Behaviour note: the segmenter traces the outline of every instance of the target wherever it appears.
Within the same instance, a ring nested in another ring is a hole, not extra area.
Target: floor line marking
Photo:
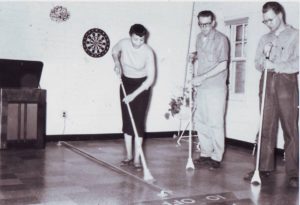
[[[145,184],[152,188],[152,189],[160,191],[160,192],[158,195],[161,197],[165,197],[169,195],[172,195],[173,192],[171,190],[167,190],[159,186],[144,180],[141,178],[136,176],[131,173],[119,168],[119,167],[113,165],[109,163],[99,159],[84,151],[64,141],[60,141],[59,140],[58,145],[63,145],[80,154],[101,165],[103,165],[119,173],[128,175],[129,176],[136,180]]]

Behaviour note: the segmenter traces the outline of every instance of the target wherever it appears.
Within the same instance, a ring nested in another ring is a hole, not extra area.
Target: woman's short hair
[[[139,35],[137,36],[143,37],[143,36],[147,37],[148,33],[147,29],[142,25],[140,24],[135,24],[131,26],[129,32],[130,36],[132,36],[134,34]]]

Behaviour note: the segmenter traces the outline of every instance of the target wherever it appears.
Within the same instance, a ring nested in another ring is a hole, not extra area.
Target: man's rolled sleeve
[[[218,54],[218,59],[217,59],[219,63],[223,62],[224,61],[228,61],[229,57],[229,43],[228,39],[224,36],[223,35],[221,39],[220,37],[220,39],[217,50]]]

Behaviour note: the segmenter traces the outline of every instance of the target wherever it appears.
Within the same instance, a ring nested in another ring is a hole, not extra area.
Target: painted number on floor
[[[207,201],[208,200],[215,201],[222,200],[226,200],[226,197],[219,195],[209,195],[211,196],[206,196]]]
[[[217,203],[221,203],[226,202],[226,204],[227,205],[229,201],[237,200],[236,196],[231,192],[228,192],[224,193],[219,193],[202,195],[198,195],[181,197],[172,198],[163,200],[149,201],[138,203],[138,205],[190,205],[208,204],[216,202]],[[232,205],[234,204],[229,204]]]
[[[195,204],[196,201],[193,199],[188,198],[184,198],[184,199],[175,200],[172,202],[168,202],[166,201],[161,204],[163,205],[180,205],[191,204]]]
[[[224,196],[217,194],[219,195],[207,195],[203,197],[188,198],[176,199],[165,201],[160,205],[181,205],[192,204],[196,204],[196,202],[202,202],[207,201],[205,202],[214,201],[224,201],[228,199]]]

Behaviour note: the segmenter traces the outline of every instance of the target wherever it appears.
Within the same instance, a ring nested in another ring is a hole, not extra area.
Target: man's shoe
[[[255,171],[252,171],[248,173],[242,178],[246,181],[251,181],[251,180],[253,176]]]
[[[261,178],[266,178],[270,176],[271,174],[271,172],[269,171],[259,171],[259,174]],[[253,176],[255,171],[252,171],[248,173],[244,176],[243,180],[244,179],[246,181],[251,181],[251,180]]]
[[[289,179],[288,186],[294,188],[298,188],[299,186],[299,178],[297,177],[292,177]]]
[[[221,162],[211,159],[210,162],[210,170],[212,170],[219,169],[221,166],[220,167],[221,163]]]
[[[198,158],[193,160],[194,164],[196,165],[203,166],[211,164],[210,163],[211,158],[209,157],[201,157],[201,156]]]

